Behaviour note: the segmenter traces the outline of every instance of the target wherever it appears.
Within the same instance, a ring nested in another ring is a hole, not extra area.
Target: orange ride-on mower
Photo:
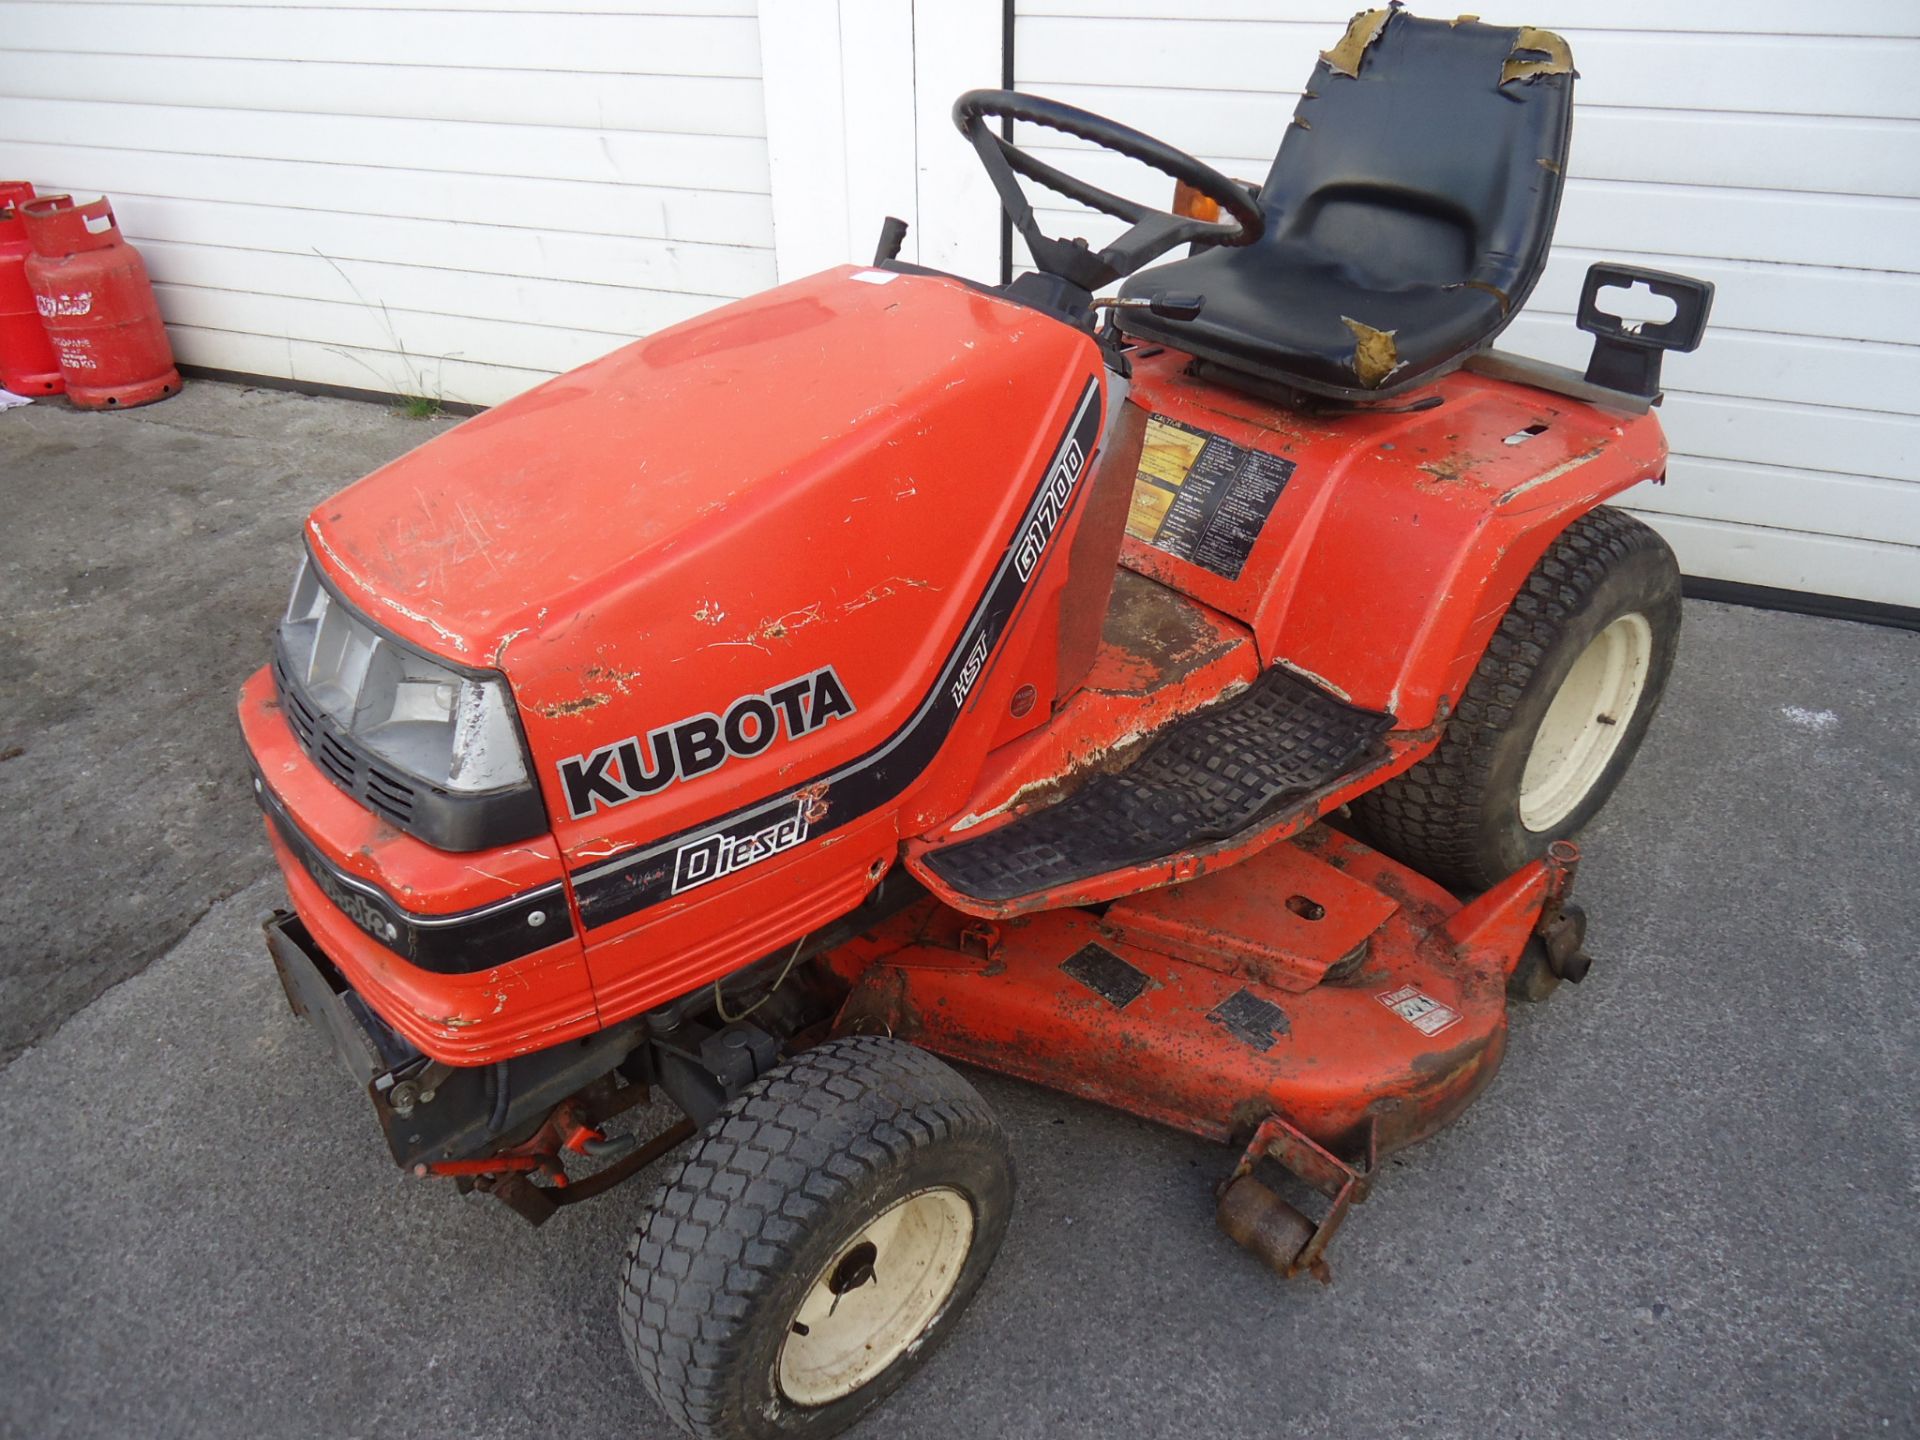
[[[894,221],[874,262],[790,284],[647,338],[478,417],[317,506],[274,654],[239,700],[260,805],[294,905],[267,932],[290,1002],[331,1034],[405,1169],[494,1195],[537,1223],[685,1146],[635,1230],[622,1267],[619,1315],[641,1379],[676,1423],[703,1437],[833,1433],[892,1391],[958,1320],[1002,1243],[1015,1190],[1006,1137],[953,1060],[1057,1088],[1232,1146],[1218,1193],[1220,1226],[1283,1275],[1325,1275],[1327,1242],[1390,1154],[1446,1126],[1494,1077],[1511,998],[1534,1000],[1587,969],[1570,837],[1607,799],[1646,733],[1675,654],[1680,584],[1668,547],[1606,499],[1663,472],[1659,353],[1697,344],[1711,292],[1686,278],[1596,264],[1578,318],[1597,339],[1585,376],[1489,349],[1542,270],[1563,182],[1574,71],[1557,36],[1390,10],[1363,14],[1318,67],[1258,191],[1110,120],[1016,92],[971,92],[954,110],[1038,268],[998,287],[901,263]],[[1179,214],[1136,204],[1062,173],[1003,138],[1006,121],[1063,131],[1176,179]],[[1039,232],[1022,178],[1118,217],[1129,228],[1103,250]],[[1596,296],[1639,281],[1675,302],[1665,325],[1623,323]],[[610,1120],[657,1095],[685,1117],[643,1143]],[[1285,1171],[1305,1211],[1269,1187]]]

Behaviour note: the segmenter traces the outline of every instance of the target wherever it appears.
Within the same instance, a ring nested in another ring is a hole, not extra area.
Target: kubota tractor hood
[[[504,651],[520,636],[558,625],[663,563],[692,556],[729,568],[754,564],[753,518],[773,516],[796,487],[929,431],[956,401],[1009,422],[1017,453],[1028,447],[1017,417],[1047,412],[1087,342],[1060,323],[950,280],[844,268],[766,292],[652,336],[482,414],[370,475],[315,508],[309,519],[311,546],[342,594],[376,621],[427,651],[473,666],[511,665]],[[887,493],[846,493],[848,511],[913,495],[919,476],[890,475]],[[985,467],[969,483],[1004,488],[1014,477]]]
[[[698,823],[884,750],[901,736],[934,733],[914,724],[969,646],[988,650],[1026,589],[1057,586],[1062,567],[1041,565],[1096,443],[1102,408],[1098,346],[1074,327],[943,277],[841,269],[783,287],[641,341],[469,421],[319,505],[310,517],[311,550],[341,597],[405,642],[452,662],[504,670],[549,816],[572,868]],[[781,714],[723,753],[696,740],[728,714]]]

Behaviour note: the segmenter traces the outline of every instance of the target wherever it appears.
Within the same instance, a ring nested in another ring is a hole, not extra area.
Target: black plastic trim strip
[[[409,964],[435,974],[468,974],[508,963],[571,938],[574,931],[563,883],[559,880],[480,907],[444,914],[418,914],[404,909],[378,887],[341,869],[327,858],[297,824],[256,766],[253,775],[256,800],[279,836],[326,898],[365,934]]]
[[[698,884],[833,831],[882,806],[903,792],[934,759],[987,668],[983,663],[969,683],[961,679],[969,658],[981,645],[990,660],[1053,545],[1043,546],[1025,576],[1015,562],[1073,445],[1079,446],[1080,466],[1047,540],[1064,525],[1084,492],[1101,426],[1099,375],[1088,377],[1077,407],[1052,453],[1021,519],[1010,534],[996,570],[940,670],[911,717],[881,745],[836,770],[819,775],[711,821],[663,839],[642,850],[570,872],[583,925],[591,930],[695,888]],[[704,867],[695,879],[683,855],[701,855]]]
[[[1842,597],[1719,579],[1683,576],[1682,593],[1689,598],[1909,630],[1920,631],[1920,607]]]

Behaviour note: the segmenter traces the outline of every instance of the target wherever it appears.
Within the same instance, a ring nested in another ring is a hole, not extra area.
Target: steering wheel
[[[1194,157],[1152,137],[1076,107],[1013,91],[982,89],[964,93],[953,106],[955,125],[977,151],[1012,223],[1030,247],[1038,268],[1091,290],[1131,274],[1178,245],[1198,241],[1227,246],[1250,245],[1264,233],[1265,219],[1248,190]],[[1069,134],[1154,168],[1211,200],[1230,218],[1210,221],[1187,217],[1125,199],[1069,175],[1025,153],[986,122],[991,119],[1026,122]],[[1096,254],[1083,242],[1043,236],[1016,176],[1025,177],[1076,202],[1128,222],[1130,227],[1121,237]]]

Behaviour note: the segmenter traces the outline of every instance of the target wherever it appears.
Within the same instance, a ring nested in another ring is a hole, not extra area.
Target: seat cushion
[[[1194,292],[1206,297],[1202,315],[1190,322],[1166,321],[1143,312],[1126,313],[1125,330],[1136,338],[1158,340],[1244,372],[1323,393],[1392,394],[1442,371],[1449,361],[1498,328],[1505,317],[1498,297],[1465,284],[1416,283],[1389,290],[1374,288],[1337,265],[1304,254],[1261,265],[1236,264],[1237,251],[1217,249],[1140,274],[1122,293]]]

